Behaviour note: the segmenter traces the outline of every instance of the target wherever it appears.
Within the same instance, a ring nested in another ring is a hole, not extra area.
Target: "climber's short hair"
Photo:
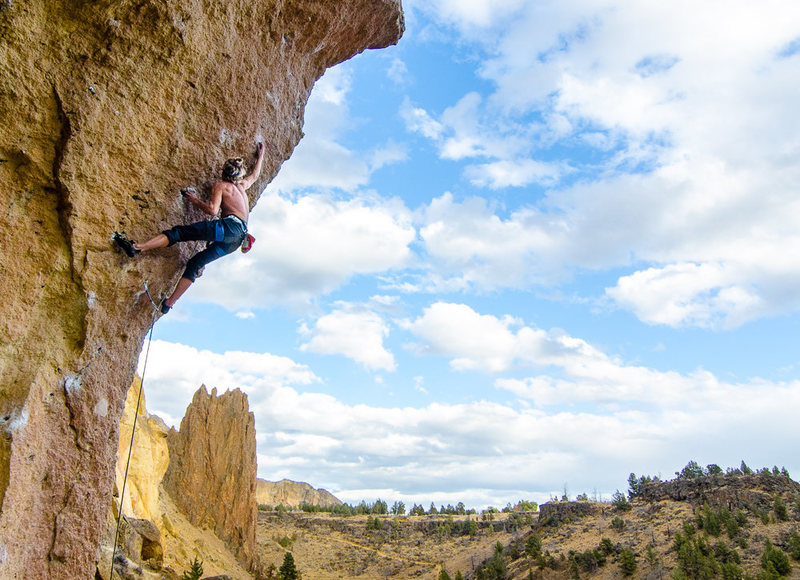
[[[246,168],[243,159],[240,157],[228,159],[225,163],[222,170],[222,176],[223,180],[233,183],[236,183],[243,180],[246,175]]]

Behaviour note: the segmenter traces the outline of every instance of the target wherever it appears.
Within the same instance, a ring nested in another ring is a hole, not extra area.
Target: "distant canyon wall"
[[[258,504],[274,507],[281,505],[288,507],[297,508],[304,504],[328,508],[344,503],[325,489],[316,489],[307,483],[303,482],[297,482],[286,479],[276,482],[267,481],[262,479],[257,479],[256,500]]]
[[[114,484],[119,421],[141,346],[155,315],[142,291],[145,279],[158,294],[170,290],[192,248],[171,248],[131,261],[112,249],[108,238],[119,229],[141,240],[171,225],[203,217],[184,206],[176,191],[187,183],[206,188],[218,174],[226,156],[252,156],[257,140],[267,144],[262,179],[250,191],[251,207],[301,139],[304,107],[314,82],[331,66],[367,49],[396,44],[404,29],[400,0],[276,0],[208,2],[189,0],[0,1],[0,221],[0,453],[0,578],[92,578]]]

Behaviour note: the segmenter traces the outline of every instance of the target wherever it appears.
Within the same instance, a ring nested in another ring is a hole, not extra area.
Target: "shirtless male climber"
[[[223,167],[221,181],[214,182],[209,202],[204,202],[197,197],[193,188],[184,188],[179,192],[192,204],[215,219],[184,225],[177,225],[143,243],[135,243],[119,233],[114,234],[113,241],[131,258],[142,252],[170,246],[178,242],[205,240],[211,242],[206,248],[195,255],[187,263],[185,271],[172,294],[163,300],[160,307],[161,313],[166,314],[180,297],[196,279],[201,269],[209,263],[236,250],[240,245],[246,252],[254,239],[247,232],[247,222],[249,214],[249,202],[246,191],[260,176],[264,154],[263,142],[257,144],[257,161],[252,171],[248,175],[242,158],[227,159]],[[221,208],[222,218],[216,217]]]

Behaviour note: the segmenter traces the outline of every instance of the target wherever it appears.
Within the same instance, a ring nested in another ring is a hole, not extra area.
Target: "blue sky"
[[[255,249],[212,264],[171,313],[157,324],[145,384],[148,409],[174,425],[199,385],[246,391],[257,423],[260,478],[304,480],[349,501],[372,499],[488,505],[586,492],[607,496],[625,486],[628,473],[671,476],[691,459],[728,466],[786,466],[794,476],[800,469],[795,450],[800,432],[795,416],[800,403],[800,357],[797,346],[800,299],[800,115],[800,6],[789,0],[763,3],[707,1],[663,4],[630,1],[416,0],[404,3],[408,30],[397,47],[365,53],[328,71],[315,87],[306,110],[303,140],[267,189],[250,217]]]

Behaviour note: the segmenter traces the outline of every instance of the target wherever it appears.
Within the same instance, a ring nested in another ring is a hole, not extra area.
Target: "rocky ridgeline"
[[[785,475],[765,472],[750,474],[722,474],[706,475],[694,478],[680,478],[663,482],[648,482],[643,485],[640,497],[644,502],[653,502],[669,499],[675,501],[685,501],[695,504],[707,503],[713,507],[748,509],[754,511],[770,510],[777,495],[787,500],[796,497],[800,497],[800,485]]]
[[[706,503],[715,508],[746,509],[756,513],[772,510],[776,496],[788,501],[800,497],[800,485],[785,475],[765,471],[760,473],[746,474],[721,474],[705,475],[693,478],[679,478],[668,481],[653,481],[642,484],[642,489],[636,500],[646,503],[654,503],[665,500],[669,500],[700,505]],[[539,525],[553,525],[578,519],[603,514],[612,509],[611,504],[586,501],[552,501],[540,505],[538,520]]]
[[[256,490],[256,500],[259,505],[274,506],[282,505],[285,507],[298,508],[304,504],[326,508],[342,505],[341,501],[325,489],[316,489],[307,483],[284,479],[275,483],[258,478]]]
[[[262,179],[249,190],[251,207],[301,139],[305,105],[313,85],[326,69],[369,48],[381,48],[397,42],[405,28],[400,0],[227,0],[223,3],[174,0],[102,1],[33,0],[0,2],[0,210],[4,216],[0,230],[0,280],[0,506],[0,578],[92,578],[113,488],[120,417],[144,339],[153,320],[153,311],[142,289],[145,279],[159,296],[173,288],[193,247],[173,248],[131,262],[111,247],[110,235],[120,229],[139,241],[171,225],[203,217],[183,204],[176,192],[188,184],[206,190],[228,156],[252,156],[257,141],[266,143]]]
[[[568,501],[558,502],[552,501],[540,505],[539,510],[538,523],[550,525],[555,525],[564,521],[569,521],[580,518],[600,514],[605,507],[604,504],[586,501]]]

